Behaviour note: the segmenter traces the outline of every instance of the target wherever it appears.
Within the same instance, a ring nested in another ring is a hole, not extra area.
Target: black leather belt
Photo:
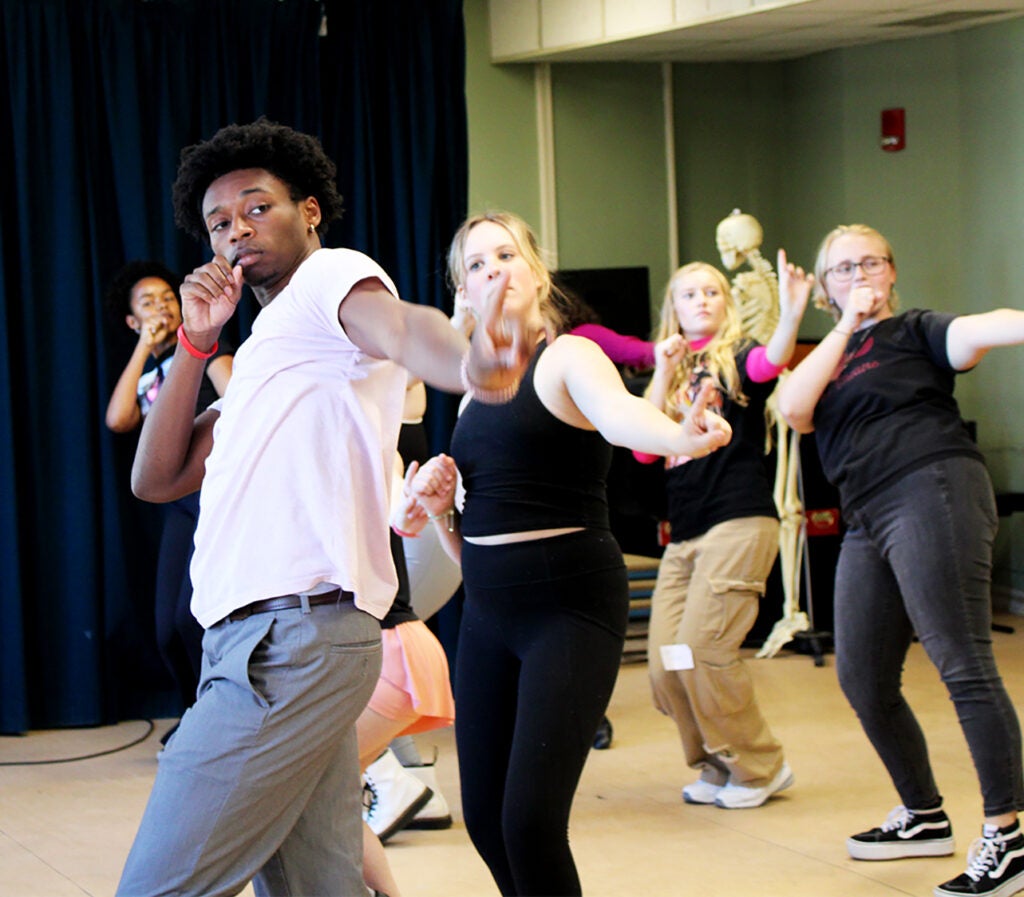
[[[241,621],[255,614],[282,610],[300,608],[304,602],[299,594],[291,594],[253,602],[232,612],[225,619],[231,622]],[[309,606],[315,606],[345,602],[354,600],[353,593],[336,588],[329,591],[308,596],[306,600]]]

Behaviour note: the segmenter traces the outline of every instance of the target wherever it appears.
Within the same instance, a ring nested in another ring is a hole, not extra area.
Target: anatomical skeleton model
[[[805,548],[805,531],[803,507],[798,488],[799,468],[799,433],[790,429],[774,406],[777,389],[767,404],[774,428],[777,453],[774,499],[780,518],[779,553],[784,595],[783,616],[776,623],[758,653],[757,657],[772,657],[798,633],[811,629],[807,614],[799,610],[801,564]],[[764,345],[770,340],[779,319],[778,284],[777,276],[771,265],[760,253],[763,231],[757,219],[736,209],[717,226],[716,242],[724,266],[731,272],[746,263],[750,270],[741,271],[732,279],[733,297],[740,315],[744,334]],[[780,381],[787,375],[783,371]]]

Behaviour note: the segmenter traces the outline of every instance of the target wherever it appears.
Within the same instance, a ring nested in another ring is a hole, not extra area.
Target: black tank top
[[[606,480],[613,449],[598,432],[581,429],[558,420],[544,406],[534,390],[534,371],[545,346],[541,343],[529,366],[516,397],[504,405],[491,405],[471,400],[455,424],[450,450],[462,476],[467,496],[460,526],[463,535],[472,537],[559,527],[609,528]]]
[[[391,607],[386,615],[381,621],[381,627],[385,629],[393,628],[402,623],[419,619],[413,610],[411,604],[411,592],[402,539],[393,530],[389,532],[391,549],[398,577],[398,589]]]

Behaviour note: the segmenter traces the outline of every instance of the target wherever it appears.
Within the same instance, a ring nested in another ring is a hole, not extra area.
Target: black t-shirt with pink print
[[[849,510],[909,472],[944,457],[964,455],[984,460],[965,424],[953,394],[957,372],[950,365],[946,345],[947,330],[955,315],[915,308],[854,333],[833,378],[817,405],[813,422],[823,469],[829,481],[839,489],[843,508]]]
[[[708,406],[728,421],[734,432],[730,443],[701,459],[671,458],[667,460],[668,511],[672,541],[677,542],[701,536],[713,526],[731,520],[756,516],[777,517],[773,494],[773,473],[765,452],[765,404],[778,381],[754,382],[747,373],[747,356],[759,344],[745,340],[734,353],[743,394],[749,399],[746,407],[721,395]],[[693,397],[707,373],[698,362],[691,377],[687,392]]]

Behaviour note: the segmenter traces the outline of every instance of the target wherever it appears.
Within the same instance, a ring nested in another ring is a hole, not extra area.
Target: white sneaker
[[[707,781],[700,777],[699,779],[683,787],[682,792],[682,797],[685,803],[705,805],[713,804],[724,786]]]
[[[402,766],[392,750],[388,749],[364,772],[363,819],[383,843],[407,825],[430,800],[434,792]]]
[[[794,776],[788,764],[784,762],[781,768],[774,778],[765,786],[759,788],[742,786],[730,782],[720,790],[714,801],[717,806],[728,809],[749,808],[759,807],[767,801],[772,795],[789,787],[795,782]]]
[[[431,798],[408,824],[405,828],[414,829],[446,829],[451,827],[453,823],[449,807],[438,786],[434,763],[404,767],[406,771],[412,774],[432,791]]]

